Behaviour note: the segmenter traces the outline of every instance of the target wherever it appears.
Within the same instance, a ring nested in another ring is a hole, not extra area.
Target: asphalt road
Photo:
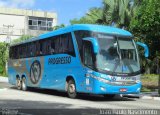
[[[102,113],[101,109],[108,109],[114,111],[112,110],[119,109],[160,109],[160,101],[151,100],[147,100],[135,98],[130,98],[122,97],[118,96],[113,99],[107,99],[101,96],[89,95],[82,95],[82,94],[76,99],[71,99],[67,97],[66,93],[52,90],[36,89],[29,89],[28,91],[24,91],[18,90],[14,87],[10,85],[7,83],[2,83],[1,81],[0,86],[0,109],[1,107],[0,112],[24,113],[23,114],[23,115],[28,114],[26,115],[39,114],[63,114],[67,113],[72,114],[82,114],[80,115],[92,114],[96,115],[97,114],[102,114]]]

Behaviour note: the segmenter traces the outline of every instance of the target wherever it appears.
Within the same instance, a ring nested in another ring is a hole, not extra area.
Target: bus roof
[[[74,24],[76,25],[67,26],[69,27],[62,28],[58,30],[43,34],[38,37],[41,38],[46,38],[50,36],[55,36],[53,35],[65,33],[72,31],[83,30],[85,30],[99,32],[104,32],[104,33],[120,35],[128,36],[132,36],[133,35],[129,32],[125,30],[109,26],[98,25],[88,24]]]
[[[99,32],[100,32],[116,35],[131,36],[133,35],[129,32],[125,30],[109,26],[98,25],[88,24],[77,24],[69,26],[53,31],[43,34],[39,35],[38,37],[27,40],[21,43],[15,44],[13,45],[17,45],[29,42],[35,41],[40,39],[44,39],[49,37],[54,36],[61,34],[67,33],[72,31],[85,30]]]

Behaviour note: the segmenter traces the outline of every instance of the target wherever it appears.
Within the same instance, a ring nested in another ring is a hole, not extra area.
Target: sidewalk
[[[141,93],[141,97],[139,98],[143,99],[147,99],[156,100],[160,101],[160,98],[158,92],[149,92],[145,93]]]
[[[0,82],[8,82],[8,77],[4,77],[0,76]]]
[[[145,99],[156,100],[160,101],[160,98],[158,92],[143,92],[139,94],[126,94],[122,96],[125,97],[132,98],[136,98]]]

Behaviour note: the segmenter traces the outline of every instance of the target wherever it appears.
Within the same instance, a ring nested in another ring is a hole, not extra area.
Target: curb
[[[155,100],[160,101],[160,97],[155,97],[147,96],[143,96],[140,98],[145,100],[146,99],[151,100]]]
[[[158,92],[149,92],[151,93],[147,93],[133,94],[124,94],[123,97],[134,98],[144,99],[145,101],[145,99],[152,100],[156,100],[160,101],[160,97],[157,96],[159,96]]]
[[[4,77],[0,76],[0,82],[8,82],[8,77]]]

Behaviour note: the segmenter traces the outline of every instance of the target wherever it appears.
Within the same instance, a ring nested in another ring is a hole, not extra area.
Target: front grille
[[[121,86],[128,86],[138,84],[134,81],[125,81],[121,82],[109,82],[108,84],[112,85]]]

